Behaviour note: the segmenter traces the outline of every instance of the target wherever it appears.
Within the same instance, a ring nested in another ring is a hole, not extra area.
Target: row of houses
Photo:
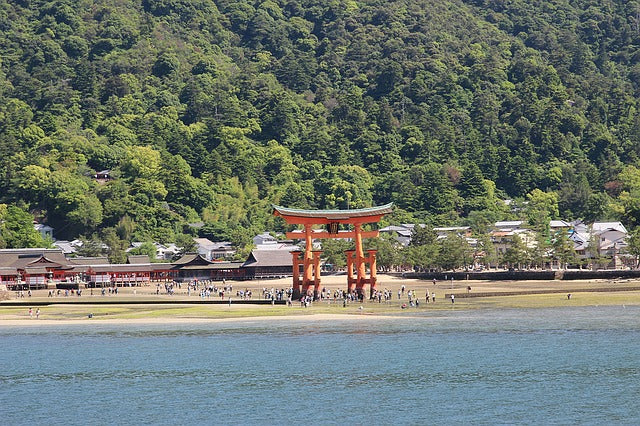
[[[621,222],[595,222],[591,224],[586,224],[580,221],[569,222],[562,220],[551,220],[549,224],[549,232],[552,238],[567,238],[576,254],[578,259],[583,260],[598,258],[611,258],[613,267],[623,267],[626,260],[630,262],[629,258],[624,256],[628,245],[628,231]],[[497,221],[488,232],[496,255],[502,255],[512,246],[516,236],[529,248],[535,248],[538,242],[537,232],[527,227],[525,221]],[[472,237],[471,227],[466,226],[457,227],[433,227],[438,239],[446,238],[451,235],[458,235],[465,238],[471,247],[476,247],[478,243],[477,239]],[[380,229],[381,233],[393,233],[397,241],[404,246],[409,245],[416,226],[427,226],[425,225],[404,224],[391,226]]]
[[[195,246],[195,252],[202,255],[206,260],[228,259],[232,258],[236,254],[236,250],[231,242],[213,242],[205,238],[194,238]],[[183,250],[174,243],[164,244],[153,242],[152,244],[155,248],[155,259],[170,261],[177,258]],[[83,245],[83,241],[77,239],[72,241],[62,240],[57,240],[53,242],[53,246],[63,252],[65,256],[70,257],[76,256],[81,250]],[[126,251],[128,253],[140,248],[145,242],[132,242],[130,246]],[[102,244],[103,251],[106,251],[110,248],[106,245]]]
[[[195,246],[195,251],[203,257],[208,260],[232,259],[236,254],[236,249],[232,243],[227,241],[218,242],[214,242],[206,238],[194,238]],[[256,250],[299,250],[298,246],[292,244],[291,241],[279,241],[269,233],[265,232],[254,237],[253,242]],[[175,244],[163,244],[155,242],[153,244],[156,250],[155,259],[171,261],[180,255],[182,249]],[[66,256],[71,257],[75,255],[82,249],[83,242],[77,239],[72,241],[62,240],[58,240],[53,242],[54,247],[61,250]],[[129,252],[139,248],[146,243],[142,242],[132,242],[130,247],[125,251]],[[102,249],[108,251],[108,246],[103,244]]]
[[[64,288],[77,288],[83,284],[91,287],[112,286],[133,286],[148,285],[153,282],[207,280],[221,280],[226,279],[245,280],[291,276],[292,255],[286,250],[254,250],[245,261],[212,261],[197,253],[186,254],[174,262],[152,263],[148,256],[129,256],[125,264],[111,264],[106,257],[66,257],[61,249],[29,249],[0,249],[0,286],[9,289]]]
[[[586,224],[580,221],[569,222],[561,220],[552,220],[549,224],[549,232],[552,239],[559,238],[566,238],[579,259],[590,259],[598,257],[608,257],[617,262],[628,247],[628,231],[621,222],[595,222],[591,224]],[[489,233],[498,253],[503,253],[512,245],[513,237],[517,235],[528,248],[534,248],[537,243],[537,233],[528,228],[523,221],[496,222],[493,230]]]

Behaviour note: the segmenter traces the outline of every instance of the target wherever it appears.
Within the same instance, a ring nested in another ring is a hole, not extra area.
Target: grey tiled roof
[[[293,263],[293,256],[288,250],[253,250],[249,258],[242,266],[249,267],[281,266],[288,266],[292,267]]]

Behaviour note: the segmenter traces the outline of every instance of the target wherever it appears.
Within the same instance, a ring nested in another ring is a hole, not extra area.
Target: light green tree
[[[476,253],[478,254],[482,253],[481,262],[487,270],[493,265],[497,265],[498,257],[495,248],[490,236],[486,233],[482,233],[477,238],[477,242]]]
[[[465,237],[458,235],[452,235],[440,240],[437,261],[438,266],[445,270],[455,270],[459,268],[466,268],[473,262],[473,252]]]
[[[520,237],[518,235],[514,235],[511,241],[510,245],[505,251],[502,258],[502,262],[506,264],[511,268],[522,269],[523,265],[527,262],[528,258],[527,253],[527,247]]]
[[[0,246],[3,248],[19,248],[46,247],[48,246],[42,238],[39,232],[34,228],[33,223],[34,219],[32,215],[16,206],[3,204],[0,204]]]
[[[544,192],[536,188],[527,195],[527,203],[525,211],[529,224],[536,230],[541,231],[548,229],[549,221],[558,217],[559,213],[558,206],[558,195],[554,192]]]
[[[527,256],[530,262],[531,266],[539,268],[543,268],[548,258],[549,246],[550,248],[549,240],[545,232],[536,232],[535,237],[535,243],[527,248]]]
[[[640,265],[640,227],[636,227],[630,232],[629,237],[627,241],[628,246],[627,247],[627,253],[631,254],[635,259],[635,266],[636,270]]]
[[[558,262],[561,269],[566,269],[568,265],[577,262],[577,256],[572,242],[564,231],[558,231],[552,236],[551,245],[553,257]]]
[[[134,248],[129,251],[129,255],[147,255],[151,262],[156,262],[156,257],[157,249],[155,245],[151,242],[145,242],[138,247]]]

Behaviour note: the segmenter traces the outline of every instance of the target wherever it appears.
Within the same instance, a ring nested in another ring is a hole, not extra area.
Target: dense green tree
[[[495,220],[524,215],[540,229],[549,218],[621,220],[632,228],[640,224],[640,186],[637,182],[640,130],[637,2],[595,2],[586,0],[547,2],[465,0],[454,1],[278,1],[244,2],[197,0],[82,2],[33,0],[0,3],[0,202],[19,207],[52,225],[64,239],[104,232],[126,216],[135,221],[135,231],[125,238],[173,240],[193,223],[204,222],[210,232],[249,247],[251,234],[281,227],[270,215],[270,202],[308,208],[359,208],[393,201],[404,214],[390,220],[447,224],[468,223],[478,232]],[[528,200],[523,211],[510,211],[504,199]],[[96,182],[94,175],[110,169],[111,182]]]
[[[457,235],[450,235],[439,242],[439,248],[437,262],[438,266],[445,270],[455,270],[461,268],[467,269],[469,265],[473,264],[473,252],[465,237]]]
[[[487,269],[491,268],[492,266],[497,265],[499,259],[495,248],[490,236],[486,233],[479,233],[477,240],[477,244],[475,252],[475,257],[479,258],[479,262]]]
[[[635,266],[636,270],[640,265],[640,228],[635,228],[631,233],[629,237],[628,242],[627,252],[633,256],[635,260]]]
[[[528,259],[527,247],[523,240],[517,235],[513,235],[510,245],[506,249],[502,257],[502,262],[509,266],[510,268],[514,268],[521,269],[527,263]]]
[[[463,200],[463,214],[467,215],[472,211],[478,211],[487,210],[490,206],[487,204],[491,201],[485,184],[483,176],[477,164],[475,163],[470,163],[464,170],[458,186],[459,190],[459,194]]]
[[[550,220],[558,218],[558,197],[556,193],[552,192],[546,193],[538,189],[535,189],[528,194],[527,195],[527,204],[525,210],[529,224],[540,232],[548,232],[548,226]]]
[[[437,235],[431,227],[414,224],[410,245],[403,251],[407,257],[399,264],[408,264],[419,270],[427,270],[436,266],[438,253],[440,247],[437,242]]]
[[[105,251],[104,243],[96,236],[98,235],[94,235],[89,238],[82,236],[79,237],[80,244],[77,248],[76,255],[82,257],[99,257],[104,255],[106,250]]]
[[[197,248],[197,244],[191,235],[181,233],[176,235],[175,242],[176,246],[180,248],[182,254],[195,252]]]
[[[552,236],[551,245],[553,258],[557,261],[560,268],[565,269],[571,264],[577,262],[577,257],[573,246],[573,242],[567,238],[566,232],[558,231]]]
[[[33,216],[24,210],[16,206],[0,204],[0,246],[3,248],[42,247],[47,247],[47,245],[33,225]]]
[[[128,251],[128,255],[144,255],[148,256],[151,262],[157,261],[156,260],[157,247],[151,242],[144,242],[139,246],[132,249]]]
[[[537,268],[544,268],[548,260],[548,256],[550,247],[550,241],[548,232],[544,231],[536,232],[535,236],[535,240],[527,249],[527,255],[529,262],[530,266]]]
[[[118,234],[114,228],[108,228],[103,231],[102,239],[108,247],[107,253],[109,261],[112,263],[120,264],[125,263],[126,259],[126,253],[125,251],[128,246],[128,242],[120,238]]]
[[[393,266],[404,264],[402,254],[403,248],[393,236],[387,233],[384,233],[367,245],[366,249],[373,249],[377,250],[376,259],[378,269],[385,272],[390,271]]]
[[[346,240],[340,239],[327,239],[322,241],[322,248],[323,252],[322,257],[326,264],[330,264],[335,268],[341,268],[346,266],[346,261],[345,250],[353,250],[353,244]]]

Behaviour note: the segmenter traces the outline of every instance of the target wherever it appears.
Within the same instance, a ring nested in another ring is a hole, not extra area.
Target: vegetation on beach
[[[499,296],[476,298],[457,298],[454,304],[447,300],[442,299],[433,304],[420,303],[419,307],[402,308],[402,304],[407,302],[394,299],[387,304],[368,301],[364,303],[352,303],[345,307],[340,303],[315,302],[310,308],[303,308],[296,302],[293,307],[278,305],[274,306],[236,305],[231,307],[224,305],[129,305],[122,306],[97,304],[93,305],[52,305],[41,308],[41,319],[52,320],[85,320],[98,322],[106,319],[135,320],[163,318],[168,320],[175,319],[217,319],[246,318],[271,316],[299,316],[319,314],[354,315],[380,315],[387,316],[408,315],[427,315],[445,310],[458,309],[515,309],[596,306],[611,306],[640,305],[640,292],[585,292],[573,293],[570,300],[562,293],[508,296]],[[28,319],[28,303],[23,307],[0,307],[0,320]],[[90,313],[93,317],[87,318]]]

